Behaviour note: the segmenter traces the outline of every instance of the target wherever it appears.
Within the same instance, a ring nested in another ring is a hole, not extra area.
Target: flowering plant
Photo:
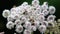
[[[15,29],[16,27],[15,31],[18,33],[19,33],[23,32],[24,29],[24,32],[23,34],[30,34],[34,31],[39,30],[42,34],[45,33],[46,29],[47,31],[47,28],[52,26],[53,27],[56,25],[52,22],[56,22],[55,21],[56,16],[54,15],[52,14],[54,14],[56,9],[55,8],[54,6],[50,6],[49,7],[48,2],[45,2],[41,5],[39,5],[39,0],[33,0],[30,6],[28,3],[29,2],[23,2],[20,6],[14,7],[9,10],[5,9],[2,14],[3,17],[6,18],[7,18],[7,22],[6,27],[9,29],[15,28],[13,27],[16,26]],[[46,19],[46,17],[47,17],[47,18]],[[34,24],[34,25],[33,26],[33,24]]]

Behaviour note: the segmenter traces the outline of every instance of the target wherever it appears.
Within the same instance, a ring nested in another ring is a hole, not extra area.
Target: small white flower
[[[34,12],[34,9],[35,7],[28,5],[29,7],[26,9],[28,13],[33,12]]]
[[[40,14],[40,16],[44,16],[43,10]]]
[[[19,10],[15,7],[13,8],[11,8],[10,11],[13,12],[17,12]]]
[[[41,23],[47,27],[48,26],[48,22],[46,21],[44,21]]]
[[[16,12],[14,11],[16,14],[20,14],[21,10],[21,8],[20,7],[16,7]]]
[[[40,15],[35,19],[38,20],[41,22],[43,22],[45,19],[46,18],[42,15]]]
[[[26,21],[24,25],[25,28],[29,30],[31,30],[31,22],[27,21]]]
[[[27,20],[26,16],[21,16],[20,20],[21,18],[21,21],[26,22]]]
[[[31,32],[32,31],[28,30],[25,29],[23,34],[31,34]]]
[[[54,21],[56,17],[55,15],[50,15],[47,17],[47,21]]]
[[[10,15],[15,15],[16,13],[14,10],[13,13],[12,11]]]
[[[23,7],[28,5],[28,2],[23,2],[22,7],[23,5]]]
[[[26,11],[24,7],[23,6],[20,10],[20,14],[22,14]]]
[[[14,17],[14,19],[20,19],[20,18],[19,14],[15,14]]]
[[[31,7],[31,6],[32,5],[28,5],[23,8],[27,10]]]
[[[38,27],[40,23],[39,21],[35,21],[34,24],[37,28]]]
[[[10,15],[10,11],[5,9],[2,14],[3,17],[6,18]]]
[[[31,28],[32,31],[36,31],[37,30],[36,26],[32,25]]]
[[[47,10],[48,9],[48,5],[46,5],[45,3],[41,6],[43,10]]]
[[[40,5],[36,7],[34,12],[36,13],[34,14],[40,14],[42,10]]]
[[[14,28],[14,23],[11,21],[9,21],[6,25],[7,28],[10,29]]]
[[[45,10],[41,11],[45,14],[43,15],[46,16],[49,14],[49,11]]]
[[[15,21],[15,25],[19,25],[23,23],[18,19]]]
[[[21,25],[17,26],[15,31],[18,33],[21,33],[23,31],[23,27],[24,26]]]
[[[46,26],[44,25],[40,25],[38,29],[40,32],[45,32],[46,30]]]
[[[55,8],[54,6],[49,6],[49,10],[50,14],[54,14],[56,9]]]
[[[7,17],[7,21],[14,21],[14,15],[10,15]]]
[[[32,6],[37,7],[39,5],[39,1],[37,0],[33,0],[32,2]]]

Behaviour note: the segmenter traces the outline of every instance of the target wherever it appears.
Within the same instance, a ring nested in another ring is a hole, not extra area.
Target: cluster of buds
[[[9,10],[5,9],[2,14],[4,18],[7,18],[7,22],[6,27],[9,29],[15,28],[13,27],[16,26],[15,29],[16,32],[19,33],[23,32],[24,29],[24,34],[31,34],[31,32],[38,30],[43,34],[46,30],[49,25],[50,27],[49,23],[51,23],[54,27],[54,24],[50,22],[54,22],[56,17],[56,16],[52,14],[54,14],[56,9],[55,8],[54,6],[48,6],[48,3],[46,2],[43,3],[43,5],[39,5],[39,0],[33,0],[30,6],[28,3],[29,2],[23,2],[20,6],[14,7]],[[22,26],[22,24],[23,24],[23,25]]]

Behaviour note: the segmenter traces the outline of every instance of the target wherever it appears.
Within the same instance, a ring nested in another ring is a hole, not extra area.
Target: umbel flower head
[[[17,33],[21,33],[24,30],[24,34],[31,34],[31,32],[36,31],[38,29],[39,31],[44,33],[46,30],[47,27],[48,27],[48,22],[54,22],[56,17],[55,15],[53,15],[55,13],[55,11],[56,10],[54,6],[48,6],[48,2],[44,2],[42,5],[39,4],[40,3],[39,0],[34,0],[32,1],[31,5],[28,4],[28,2],[24,2],[20,5],[16,7],[14,7],[9,10],[7,10],[6,9],[3,11],[2,15],[4,18],[7,18],[7,21],[8,23],[6,24],[6,26],[8,29],[11,29],[14,28],[14,26],[17,26],[15,27],[16,30],[15,30]],[[45,18],[47,16],[47,18]],[[32,25],[33,23],[34,25]],[[22,25],[22,24],[24,24]],[[48,16],[47,15],[48,15]],[[25,30],[24,29],[25,29]]]

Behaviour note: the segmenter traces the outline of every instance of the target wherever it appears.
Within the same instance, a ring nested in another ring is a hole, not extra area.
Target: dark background
[[[2,13],[4,9],[11,9],[14,5],[19,6],[20,5],[25,1],[29,3],[30,5],[32,0],[0,0],[0,32],[5,32],[5,34],[13,34],[15,32],[14,29],[10,30],[6,28],[7,18],[6,20],[3,16],[2,18]],[[48,5],[52,5],[56,7],[56,11],[55,14],[57,18],[56,17],[56,21],[59,17],[60,19],[60,0],[39,0],[41,5],[42,5],[42,3],[46,1],[50,4]],[[38,32],[35,33],[40,34]]]

